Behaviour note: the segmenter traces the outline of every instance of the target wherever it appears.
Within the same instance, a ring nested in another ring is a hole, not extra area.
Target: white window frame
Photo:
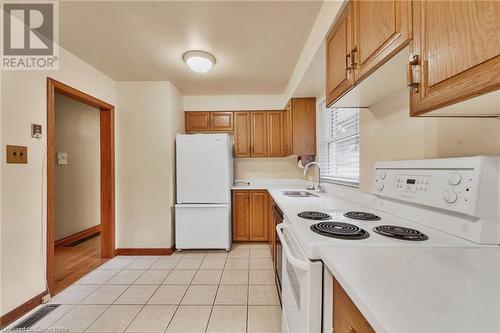
[[[359,188],[360,164],[360,155],[359,151],[360,145],[360,126],[359,122],[360,116],[360,109],[326,108],[325,100],[322,100],[318,106],[319,110],[318,125],[318,144],[319,148],[318,161],[321,166],[321,175],[322,181],[329,183]],[[331,151],[331,145],[344,140],[352,140],[352,139],[356,140],[357,160],[354,164],[357,164],[357,176],[351,177],[343,177],[339,175],[336,175],[330,170],[335,167],[330,163],[334,163]],[[354,113],[352,120],[356,122],[354,129],[351,125],[350,131],[344,135],[337,135],[333,133],[334,129],[334,124],[332,124],[332,112],[345,112]]]

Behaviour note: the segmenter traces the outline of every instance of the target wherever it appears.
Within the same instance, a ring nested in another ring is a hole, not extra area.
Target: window
[[[358,187],[359,181],[359,109],[347,108],[326,108],[324,100],[320,105],[321,110],[319,120],[319,162],[321,166],[322,175],[322,179],[328,182]]]

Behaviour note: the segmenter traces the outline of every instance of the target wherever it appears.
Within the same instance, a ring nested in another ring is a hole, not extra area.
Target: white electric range
[[[366,206],[332,195],[323,195],[319,197],[297,198],[284,197],[277,191],[271,192],[284,213],[284,222],[276,228],[283,249],[281,282],[282,288],[283,326],[285,332],[322,332],[322,289],[326,288],[323,268],[318,252],[319,247],[351,247],[356,246],[391,247],[468,247],[500,245],[499,193],[500,183],[500,157],[474,157],[428,160],[380,162],[375,165],[372,194],[376,195],[373,206]],[[370,213],[376,217],[373,221],[359,220],[343,216],[350,211]],[[312,217],[321,218],[324,213],[323,220],[310,220],[298,215],[307,211],[317,212]]]

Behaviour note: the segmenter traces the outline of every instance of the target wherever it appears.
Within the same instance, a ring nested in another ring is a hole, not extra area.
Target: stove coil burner
[[[327,214],[322,212],[312,211],[303,211],[305,212],[298,213],[297,216],[298,216],[305,219],[314,220],[326,220],[331,219],[331,216]]]
[[[381,235],[397,239],[411,241],[423,241],[428,240],[428,236],[417,230],[409,228],[399,226],[389,225],[381,225],[373,228],[373,231]]]
[[[339,222],[322,222],[311,225],[310,229],[314,232],[324,236],[335,238],[354,240],[364,239],[369,237],[369,233],[363,229],[360,228],[355,225],[347,223]]]
[[[374,214],[366,212],[356,211],[350,211],[343,214],[345,217],[358,220],[371,221],[377,221],[381,219],[380,217]]]

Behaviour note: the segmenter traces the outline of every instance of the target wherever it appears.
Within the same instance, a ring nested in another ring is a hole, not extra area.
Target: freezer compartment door
[[[175,206],[176,219],[175,242],[177,249],[224,249],[229,250],[231,246],[231,204],[180,204]]]
[[[230,188],[233,182],[232,175],[233,164],[230,137],[226,134],[193,134],[191,135],[178,135],[176,141],[176,151],[177,157],[176,161],[177,183],[177,203],[181,204],[188,203],[230,203]]]

